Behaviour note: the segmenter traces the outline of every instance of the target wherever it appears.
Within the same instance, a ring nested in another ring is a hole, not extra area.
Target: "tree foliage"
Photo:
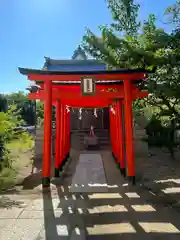
[[[5,95],[1,94],[0,97],[0,171],[5,167],[10,167],[12,162],[7,145],[10,142],[17,139],[21,140],[20,139],[27,134],[17,131],[18,127],[25,125],[34,125],[35,123],[35,104],[28,99],[27,95],[23,92],[19,92],[17,93],[13,93]],[[41,116],[42,118],[42,113]]]
[[[17,135],[15,129],[23,123],[23,121],[19,116],[16,105],[12,105],[7,111],[8,112],[0,112],[0,170],[4,167],[10,167],[11,163],[11,159],[8,158],[8,149],[6,148],[6,144],[10,141],[17,137]]]
[[[180,0],[177,0],[173,5],[168,7],[165,12],[166,16],[167,14],[168,16],[169,23],[174,23],[176,26],[177,27],[179,28],[180,26],[179,24],[180,22],[179,23],[180,17]]]
[[[35,125],[35,104],[31,101],[28,98],[27,94],[24,94],[26,93],[19,91],[21,92],[15,93],[13,93],[6,95],[6,98],[9,106],[13,105],[14,104],[16,105],[19,113],[19,116],[23,119],[24,119],[25,124],[30,125]]]
[[[94,57],[103,61],[108,64],[112,68],[135,68],[139,67],[147,69],[156,69],[155,73],[149,75],[148,81],[148,89],[151,94],[148,100],[150,104],[156,105],[162,109],[162,112],[168,110],[171,116],[178,115],[177,107],[179,106],[180,94],[179,78],[180,52],[179,46],[180,42],[178,26],[177,26],[175,31],[173,31],[169,34],[162,29],[156,28],[156,15],[150,14],[147,20],[140,24],[137,20],[139,5],[135,5],[132,0],[108,0],[108,6],[112,14],[113,22],[110,26],[100,26],[101,32],[101,36],[99,37],[94,34],[90,29],[87,29],[86,34],[83,39],[82,45],[86,51]],[[176,4],[180,4],[178,0]],[[175,16],[178,15],[176,11]]]
[[[2,94],[0,94],[0,112],[6,112],[8,108],[7,100],[5,96]]]
[[[112,15],[112,24],[99,27],[101,31],[101,36],[96,36],[90,29],[86,29],[86,33],[83,39],[82,46],[86,52],[95,58],[104,61],[109,67],[114,69],[125,68],[143,68],[147,70],[155,70],[155,73],[149,74],[147,81],[146,87],[150,93],[147,99],[145,99],[145,104],[149,106],[156,106],[159,110],[158,112],[159,116],[166,116],[168,120],[176,119],[176,122],[179,122],[180,91],[180,39],[179,20],[180,8],[180,2],[179,0],[172,6],[165,10],[165,18],[170,19],[169,24],[174,24],[174,29],[170,34],[163,29],[157,27],[156,22],[156,16],[152,14],[143,22],[139,23],[138,18],[138,13],[140,6],[132,0],[107,0],[108,7]]]

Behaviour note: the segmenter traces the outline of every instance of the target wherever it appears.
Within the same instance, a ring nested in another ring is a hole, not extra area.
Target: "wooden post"
[[[110,136],[111,142],[112,154],[115,159],[114,151],[115,153],[114,142],[114,128],[113,119],[113,115],[111,110],[109,107],[109,111],[110,125]]]
[[[70,154],[70,112],[68,112],[67,115],[67,160],[69,158]]]
[[[60,153],[60,140],[61,124],[61,104],[59,100],[57,100],[56,103],[56,140],[55,161],[55,171],[54,175],[55,177],[59,177],[59,169]]]
[[[48,187],[50,186],[51,162],[51,148],[52,130],[52,82],[47,80],[46,82],[45,80],[44,88],[46,95],[46,97],[44,103],[44,139],[43,154],[43,158],[42,177],[42,186],[44,187]]]
[[[132,110],[132,106],[131,89],[131,85],[130,81],[126,80],[124,80],[124,96],[125,94],[124,105],[125,123],[125,128],[126,146],[126,154],[128,173],[128,178],[133,182],[131,183],[135,184],[135,169],[134,157],[134,153],[133,134],[133,128],[132,117],[133,119]]]
[[[116,102],[115,107],[115,114],[116,130],[116,154],[117,160],[116,158],[117,167],[120,168],[120,147],[119,136],[119,132],[120,124],[119,119],[118,102]]]
[[[112,131],[111,118],[111,112],[109,107],[108,111],[109,109],[109,132],[111,144],[111,150],[113,153],[113,149],[112,138]]]
[[[115,112],[115,115],[113,112],[112,115],[112,121],[114,132],[113,130],[114,138],[113,136],[114,140],[114,153],[116,163],[117,161],[117,133],[116,120],[116,104],[114,104],[113,108]]]
[[[63,140],[62,142],[63,144],[62,150],[63,154],[62,155],[63,159],[62,157],[63,165],[65,164],[65,160],[66,148],[65,150],[66,146],[65,148],[66,138],[66,110],[64,104],[63,106]]]
[[[63,170],[62,169],[62,165],[63,155],[63,106],[61,103],[61,107],[60,110],[61,108],[60,117],[60,150],[59,165],[59,171]]]
[[[119,157],[119,134],[118,130],[119,132],[118,128],[119,130],[118,119],[117,105],[117,101],[114,106],[115,112],[114,118],[115,132],[115,139],[116,153],[115,152],[116,158],[116,163],[118,163],[120,158]]]
[[[121,100],[118,100],[117,105],[118,121],[119,129],[118,127],[119,139],[119,154],[120,160],[119,165],[120,163],[120,169],[121,173],[124,177],[126,176],[125,161],[124,143],[123,128],[122,110],[122,104],[123,104]]]
[[[67,155],[68,149],[67,148],[68,144],[67,146],[68,140],[68,114],[65,106],[65,148],[64,146],[65,150],[65,158],[64,156],[65,160],[64,159],[65,163],[67,159]]]

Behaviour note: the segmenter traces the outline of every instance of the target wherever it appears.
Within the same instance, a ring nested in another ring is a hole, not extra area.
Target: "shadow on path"
[[[64,239],[72,240],[81,239],[83,240],[88,239],[104,239],[139,239],[156,239],[162,236],[164,240],[169,239],[180,239],[180,228],[179,215],[174,211],[161,205],[152,204],[154,198],[156,197],[147,192],[143,192],[140,188],[129,186],[127,182],[121,177],[119,171],[116,167],[115,164],[107,153],[102,154],[104,167],[106,174],[106,181],[99,183],[95,183],[77,184],[72,181],[77,165],[71,166],[68,170],[72,177],[64,180],[63,183],[57,180],[53,182],[55,186],[48,191],[43,193],[44,217],[44,228],[40,234],[38,240],[43,239],[51,240]]]
[[[125,188],[122,192],[122,186],[108,186],[108,193],[84,192],[78,192],[74,193],[70,192],[68,187],[60,186],[56,185],[57,195],[52,196],[52,191],[46,192],[43,193],[44,214],[44,233],[42,232],[38,239],[44,239],[42,234],[44,234],[46,239],[67,239],[71,240],[80,239],[122,239],[123,236],[126,239],[155,239],[158,237],[162,237],[165,239],[180,239],[180,224],[177,218],[168,209],[160,208],[158,209],[144,201],[137,192],[132,192],[133,189]]]

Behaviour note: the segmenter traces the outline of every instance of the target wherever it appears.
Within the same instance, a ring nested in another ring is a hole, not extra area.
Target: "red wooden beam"
[[[59,93],[58,91],[53,91],[53,95],[52,98],[56,100],[73,99],[73,100],[78,99],[82,99],[82,101],[91,101],[91,99],[108,99],[119,98],[123,98],[124,96],[123,92],[100,92],[100,91],[95,94],[97,95],[91,96],[83,96],[79,93],[73,92],[63,92]],[[36,98],[39,99],[45,99],[46,95],[44,91],[40,91],[42,92],[36,93]],[[32,94],[29,95],[32,96]]]
[[[60,92],[57,90],[53,90],[52,100],[60,100],[62,101],[67,99],[69,100],[71,99],[76,100],[82,100],[82,103],[86,101],[96,100],[101,99],[101,100],[112,99],[123,99],[124,97],[124,92],[105,92],[97,91],[96,95],[92,96],[83,96],[79,93],[73,92],[67,91],[69,92]],[[29,99],[34,100],[38,99],[43,100],[44,100],[46,95],[45,94],[44,90],[42,90],[36,93],[29,93],[28,95]],[[146,97],[148,94],[148,92],[142,92],[138,89],[137,88],[132,90],[132,96],[133,100],[137,98],[139,98]]]
[[[106,73],[108,74],[88,74],[87,78],[88,77],[91,77],[96,79],[97,80],[104,80],[102,81],[109,80],[129,80],[131,81],[141,79],[145,79],[146,75],[146,74],[142,72],[143,73],[128,73],[122,74],[124,73],[115,74],[111,73],[113,74]],[[59,75],[53,74],[49,75],[33,74],[29,74],[28,77],[29,80],[38,81],[80,81],[83,76],[81,75]]]
[[[65,99],[67,100],[62,100],[61,103],[65,105],[72,106],[70,107],[82,108],[80,107],[89,108],[95,108],[108,107],[112,102],[112,100],[105,100],[107,101],[101,100],[96,100],[94,101],[92,100],[88,102],[84,102],[81,100],[76,100],[70,99],[72,100]],[[53,101],[53,105],[55,105],[55,101]]]
[[[116,87],[112,86],[114,87],[107,86],[109,87],[105,86],[99,86],[101,85],[97,86],[96,87],[96,97],[99,94],[107,95],[112,94],[116,94],[121,93],[121,95],[124,91],[124,89],[123,85],[117,85]],[[69,94],[71,95],[73,93],[77,94],[82,95],[82,91],[80,86],[77,86],[73,88],[56,88],[56,86],[53,87],[53,92],[59,95],[65,94]],[[131,86],[132,91],[137,90],[139,91],[139,89],[134,85]],[[40,90],[38,91],[44,91],[42,90],[44,89]]]
[[[102,92],[99,88],[95,96],[82,96],[80,93],[74,92],[71,90],[63,92],[63,90],[55,89],[53,89],[52,94],[52,101],[56,101],[59,100],[64,104],[68,105],[72,107],[106,107],[114,101],[114,99],[123,99],[124,97],[124,91],[118,92]],[[146,91],[141,91],[137,88],[131,86],[131,95],[132,101],[133,101],[138,98],[143,98],[148,96],[148,92]],[[39,99],[43,101],[44,101],[46,95],[43,89],[36,93],[29,93],[28,95],[29,99],[34,100]]]
[[[68,91],[72,91],[70,92],[74,91],[81,92],[81,88],[80,84],[76,85],[72,85],[68,84],[70,85],[53,85],[52,88],[53,90],[56,89],[60,91],[61,92]],[[123,83],[122,85],[118,84],[114,83],[116,84],[111,85],[113,84],[97,85],[96,86],[96,91],[97,89],[99,90],[103,90],[101,89],[107,90],[111,88],[112,89],[116,90],[123,91]],[[39,85],[41,89],[44,89],[44,85],[43,83]],[[137,86],[133,85],[132,88],[134,88]]]

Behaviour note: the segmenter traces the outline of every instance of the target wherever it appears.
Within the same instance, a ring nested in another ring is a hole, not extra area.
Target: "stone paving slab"
[[[3,226],[0,231],[0,239],[3,240],[35,240],[44,224],[44,220],[42,219],[0,219],[0,226]],[[1,225],[2,221],[4,223]]]
[[[92,191],[92,187],[88,184],[107,184],[104,168],[101,155],[97,153],[92,153],[94,154],[85,153],[87,154],[80,154],[79,162],[78,163],[76,167],[76,171],[72,179],[72,184],[70,188],[70,192],[88,192]],[[107,190],[109,189],[96,186],[96,191],[102,192],[103,191],[109,191]]]
[[[21,213],[24,209],[18,208],[12,207],[14,208],[0,208],[0,219],[14,219],[18,218]]]
[[[37,210],[41,210],[46,209],[46,211],[48,210],[57,209],[58,206],[60,201],[58,198],[48,199],[39,198],[37,199],[32,201],[25,209],[26,210],[30,211]]]
[[[97,174],[91,175],[88,169],[87,180],[79,173],[80,181],[75,173],[68,185],[57,185],[52,187],[49,192],[39,194],[37,197],[27,201],[21,197],[21,202],[16,195],[12,195],[7,198],[8,204],[4,201],[5,207],[0,206],[0,240],[54,240],[58,239],[65,240],[84,240],[88,239],[109,240],[130,239],[147,240],[164,238],[163,240],[169,239],[180,240],[180,228],[179,215],[168,208],[164,208],[160,206],[155,206],[146,200],[142,193],[135,187],[131,188],[126,181],[122,179],[114,163],[111,158],[107,155],[103,157],[103,162],[106,167],[102,171],[101,158],[96,154],[92,154],[99,160],[94,164],[92,159],[86,156],[86,160],[83,157],[80,165],[84,167],[92,167],[94,172],[99,166],[103,173],[101,176],[100,183],[97,183]],[[103,171],[106,171],[107,180]],[[70,186],[74,183],[74,189]],[[12,206],[7,207],[11,202]],[[99,193],[95,191],[99,189]]]
[[[129,234],[134,234],[134,236],[140,236],[137,233],[137,225],[141,228],[141,232],[143,232],[143,238],[138,239],[145,239],[146,233],[151,233],[156,232],[167,234],[163,239],[180,239],[180,224],[179,227],[175,224],[176,220],[169,212],[159,208],[155,208],[149,204],[147,205],[144,200],[138,193],[128,191],[129,189],[123,189],[119,187],[116,193],[89,193],[86,197],[86,192],[83,199],[80,198],[81,194],[75,200],[72,196],[65,199],[62,194],[60,198],[49,200],[45,195],[44,201],[42,197],[31,202],[33,203],[21,210],[21,213],[18,217],[13,214],[14,210],[20,210],[13,207],[12,209],[6,209],[3,211],[12,211],[12,215],[17,219],[7,219],[6,217],[0,220],[0,239],[5,240],[22,240],[30,239],[35,240],[68,239],[72,240],[81,239],[86,240],[88,234],[96,239],[105,239],[109,235],[108,240],[112,238],[113,234],[118,234],[119,238],[113,238],[116,239],[121,239],[122,235],[126,239],[128,239]],[[37,204],[37,207],[32,209],[39,209],[41,202],[46,202],[47,208],[39,210],[33,210],[28,207]],[[50,204],[55,200],[56,205]],[[104,200],[108,200],[106,204],[104,204]],[[53,206],[51,210],[48,204]],[[147,239],[155,239],[153,237]],[[175,236],[171,234],[177,234]]]
[[[43,210],[38,211],[37,209],[36,211],[34,210],[30,211],[24,210],[19,216],[18,218],[21,219],[44,219],[44,215],[46,214],[46,216],[50,217],[54,216],[52,215],[52,211],[46,211],[46,212],[45,214]]]

